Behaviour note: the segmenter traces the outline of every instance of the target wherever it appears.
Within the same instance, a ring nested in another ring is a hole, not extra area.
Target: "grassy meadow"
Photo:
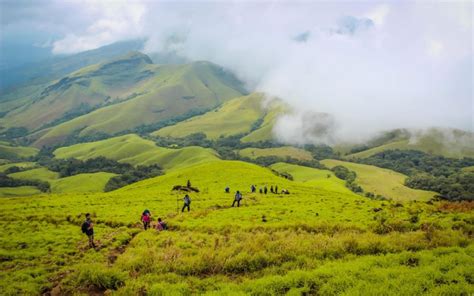
[[[401,202],[372,200],[350,192],[330,172],[280,163],[273,165],[271,169],[292,173],[294,181],[280,177],[269,169],[243,162],[215,160],[171,171],[164,175],[139,182],[109,193],[81,193],[47,194],[17,198],[2,198],[0,210],[2,233],[0,239],[0,289],[3,295],[32,295],[45,293],[75,295],[189,295],[193,294],[216,295],[322,295],[467,295],[474,292],[474,264],[472,238],[474,220],[472,203],[427,202],[406,200]],[[192,194],[191,212],[180,213],[183,194],[171,191],[173,185],[185,185],[188,179],[201,192]],[[169,225],[169,231],[142,230],[139,220],[141,213],[146,208],[152,212],[153,220],[162,217]],[[86,212],[92,213],[98,249],[89,249],[80,228]],[[250,184],[289,190],[290,195],[250,193]],[[242,190],[244,199],[240,208],[230,208],[235,190]],[[223,193],[226,186],[230,186],[231,194]]]
[[[381,195],[387,198],[399,201],[417,200],[426,201],[432,198],[437,193],[421,190],[413,189],[403,185],[407,176],[390,170],[368,165],[329,159],[327,159],[320,162],[330,168],[340,165],[353,171],[357,174],[356,181],[364,190],[366,192],[371,192],[377,195]]]

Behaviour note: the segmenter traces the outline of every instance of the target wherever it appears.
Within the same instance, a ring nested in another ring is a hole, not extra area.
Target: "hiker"
[[[161,220],[163,219],[159,218],[158,217],[156,228],[156,230],[160,231],[165,230],[169,229],[168,228],[167,223]]]
[[[287,194],[287,195],[291,193],[286,189],[282,189],[281,193],[283,194]]]
[[[89,246],[89,247],[93,248],[97,247],[96,246],[94,242],[94,235],[93,224],[91,220],[90,215],[88,212],[86,215],[86,219],[83,223],[81,228],[83,233],[87,235],[88,236]]]
[[[187,188],[191,188],[191,183],[189,179],[187,182]]]
[[[264,194],[267,194],[268,190],[266,185],[264,188]]]
[[[237,207],[240,207],[240,202],[242,199],[242,195],[238,190],[235,195],[234,200],[232,204],[232,206],[233,208],[236,202],[237,202]]]
[[[227,186],[225,189],[225,193],[230,193],[230,188]]]
[[[263,190],[260,186],[259,193],[262,194],[263,192]]]
[[[275,186],[275,194],[278,194],[278,186]]]
[[[188,194],[187,193],[183,199],[184,200],[184,204],[182,208],[182,212],[184,212],[184,209],[187,208],[189,213],[190,209],[190,206],[191,200]]]
[[[273,184],[270,188],[270,192],[273,193],[274,193]]]
[[[256,189],[256,186],[255,185],[251,185],[251,192],[254,193],[255,193]]]
[[[149,210],[147,209],[142,213],[141,220],[142,221],[144,228],[144,230],[148,230],[146,229],[150,228],[151,214]]]

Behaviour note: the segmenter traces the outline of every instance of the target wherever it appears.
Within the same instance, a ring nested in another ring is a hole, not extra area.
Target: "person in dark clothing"
[[[242,195],[238,190],[235,195],[233,203],[232,202],[232,207],[234,207],[235,203],[237,203],[237,207],[240,207],[240,202],[242,199]]]
[[[144,226],[144,230],[148,230],[146,229],[150,228],[151,216],[151,214],[149,210],[146,210],[142,213],[141,220],[142,221]]]
[[[266,186],[264,188],[264,194],[267,194],[268,190]]]
[[[275,194],[278,194],[278,186],[275,186]]]
[[[182,208],[182,212],[184,212],[185,208],[187,208],[189,213],[190,209],[190,206],[191,200],[189,196],[189,195],[186,194],[184,198],[183,197],[184,203],[184,204]]]
[[[230,193],[230,188],[227,186],[225,189],[225,193]]]
[[[274,193],[274,190],[272,185],[270,188],[270,192],[273,193]]]
[[[251,185],[251,192],[254,193],[255,193],[256,189],[256,186],[255,185]]]
[[[191,183],[189,179],[187,182],[187,187],[190,188],[191,187]]]
[[[81,229],[82,227],[82,232],[88,236],[89,246],[89,247],[93,248],[97,247],[96,246],[94,242],[94,235],[93,224],[89,213],[86,214],[86,219],[83,223]]]
[[[263,193],[263,189],[261,187],[259,190],[260,195],[261,194]]]

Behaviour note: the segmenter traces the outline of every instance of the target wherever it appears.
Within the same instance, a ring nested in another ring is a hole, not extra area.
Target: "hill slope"
[[[221,136],[228,136],[246,133],[250,132],[253,124],[260,118],[265,116],[265,112],[262,107],[263,94],[252,94],[247,96],[235,98],[225,103],[221,106],[200,116],[193,117],[185,121],[180,122],[175,125],[163,128],[153,133],[153,135],[180,138],[195,133],[202,132],[210,139],[215,139]]]
[[[370,192],[381,195],[385,197],[400,201],[417,200],[428,200],[433,197],[437,193],[421,190],[416,190],[405,186],[404,184],[406,177],[405,175],[389,170],[380,168],[373,166],[342,161],[329,159],[327,159],[320,162],[331,168],[340,165],[345,167],[353,171],[357,174],[356,181],[363,188],[365,192]]]
[[[299,148],[288,146],[283,147],[271,148],[247,148],[243,149],[238,152],[240,156],[244,157],[248,157],[254,159],[260,157],[274,156],[279,157],[285,159],[288,157],[301,160],[314,160],[310,152]]]
[[[134,134],[121,136],[100,141],[73,145],[68,147],[63,147],[54,151],[55,157],[60,159],[73,158],[84,160],[101,156],[121,162],[129,163],[133,165],[144,165],[157,164],[166,170],[176,169],[187,166],[206,161],[219,160],[218,155],[214,150],[200,147],[187,147],[179,149],[172,149],[156,146],[154,142],[142,138]]]
[[[383,151],[396,149],[407,150],[419,150],[431,154],[454,158],[470,157],[474,157],[474,134],[468,132],[452,129],[432,128],[425,131],[406,131],[404,132],[394,139],[363,151],[347,155],[346,158],[366,158]]]
[[[36,147],[59,142],[73,134],[83,137],[100,133],[112,135],[119,132],[130,130],[140,127],[165,125],[169,121],[185,117],[214,108],[227,100],[241,95],[245,91],[234,77],[215,65],[205,62],[196,62],[191,64],[181,65],[145,65],[143,71],[138,74],[148,77],[127,91],[128,96],[121,96],[120,102],[101,108],[58,125],[49,130],[35,142]]]
[[[327,188],[281,178],[265,168],[237,161],[216,161],[179,170],[108,193],[66,194],[16,198],[3,198],[0,209],[4,230],[0,234],[2,279],[0,289],[7,295],[25,294],[32,295],[53,291],[62,294],[98,294],[107,290],[118,295],[139,295],[144,292],[159,295],[302,295],[365,295],[369,290],[375,295],[472,294],[471,276],[474,264],[472,240],[469,230],[472,213],[467,203],[451,204],[440,201],[397,204],[391,201],[376,201],[351,193],[335,192]],[[192,194],[191,212],[180,213],[182,193],[171,192],[171,186],[186,183],[188,178],[201,192]],[[138,218],[145,208],[151,210],[154,222],[160,216],[170,225],[167,231],[143,230]],[[96,239],[99,246],[96,250],[87,248],[87,238],[78,230],[87,211],[92,214]],[[249,193],[249,184],[260,186],[274,184],[290,190],[291,195]],[[244,200],[239,208],[231,207],[233,195],[222,192],[226,185],[243,192]]]

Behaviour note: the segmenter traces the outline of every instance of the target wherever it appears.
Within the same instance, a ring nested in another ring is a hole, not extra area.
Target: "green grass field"
[[[258,148],[246,148],[238,151],[239,155],[243,157],[248,157],[254,159],[259,157],[272,156],[280,157],[284,159],[288,157],[301,160],[312,160],[313,158],[310,152],[305,150],[289,146],[285,146],[287,147],[267,148],[262,149]]]
[[[402,174],[386,169],[384,169],[373,166],[342,161],[336,160],[328,159],[320,162],[331,168],[338,165],[343,166],[357,173],[356,183],[363,187],[365,192],[370,192],[384,196],[384,197],[399,201],[418,200],[428,200],[433,197],[436,193],[422,190],[417,190],[406,187],[404,183],[406,176]]]
[[[214,150],[200,147],[186,147],[179,149],[173,149],[156,146],[154,142],[149,140],[144,139],[134,134],[121,136],[101,141],[79,144],[67,147],[60,148],[54,151],[55,157],[60,159],[75,158],[82,160],[93,158],[101,156],[121,162],[129,163],[133,165],[146,165],[157,164],[166,170],[177,169],[199,163],[218,159],[218,155]]]
[[[2,229],[0,236],[0,289],[4,295],[53,293],[81,295],[102,294],[125,295],[187,295],[194,294],[217,295],[421,295],[459,295],[473,293],[474,255],[472,242],[473,218],[472,204],[464,202],[454,206],[446,202],[411,202],[375,201],[349,192],[335,191],[323,185],[315,186],[311,182],[327,178],[328,172],[282,164],[274,167],[294,172],[295,182],[274,175],[271,170],[248,163],[218,160],[172,171],[162,176],[142,181],[110,193],[75,193],[3,199],[0,205],[0,221]],[[159,233],[154,230],[144,231],[140,229],[139,216],[145,208],[150,209],[154,218],[163,217],[171,228],[167,231]],[[201,192],[192,194],[191,213],[177,213],[183,194],[171,191],[172,186],[186,183],[188,179]],[[80,225],[86,212],[92,213],[96,236],[100,246],[97,250],[88,249],[85,235],[80,233]],[[249,193],[251,183],[260,186],[277,185],[290,191],[290,195]],[[224,194],[224,186],[243,191],[244,199],[241,208],[230,208],[234,194]]]

